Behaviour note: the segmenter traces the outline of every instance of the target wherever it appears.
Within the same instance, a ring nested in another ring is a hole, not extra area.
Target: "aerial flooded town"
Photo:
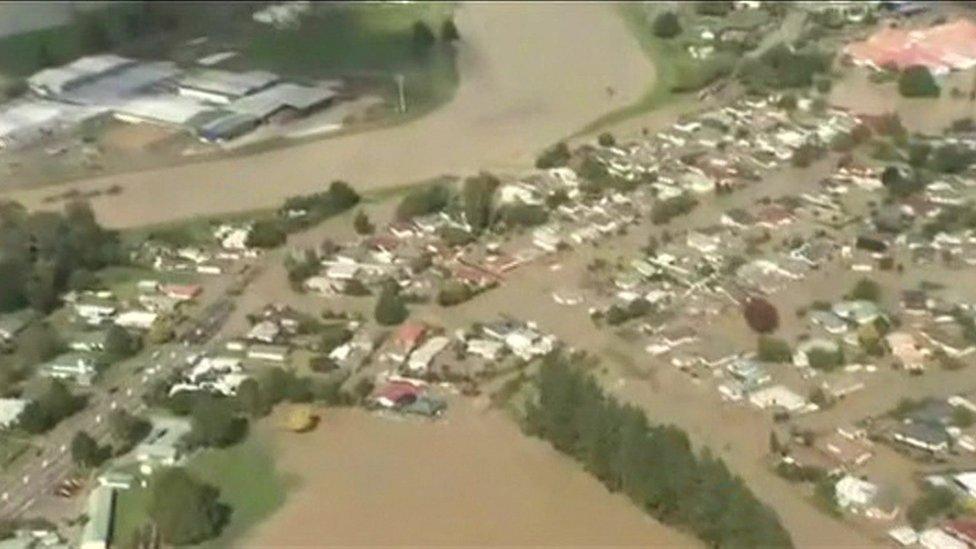
[[[976,2],[783,2],[739,0],[678,2],[0,2],[0,549],[211,547],[872,547],[975,548],[976,534]]]

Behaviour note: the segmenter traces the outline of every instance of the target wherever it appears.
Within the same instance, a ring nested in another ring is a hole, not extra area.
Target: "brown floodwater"
[[[359,545],[463,546],[700,546],[694,539],[655,522],[622,496],[612,494],[574,462],[560,454],[543,441],[524,436],[509,418],[496,410],[483,410],[470,400],[453,398],[446,417],[438,421],[389,419],[360,410],[326,410],[316,431],[299,435],[278,431],[270,421],[259,428],[273,441],[280,471],[300,478],[301,484],[290,493],[284,506],[256,528],[243,544],[249,547],[323,547]]]

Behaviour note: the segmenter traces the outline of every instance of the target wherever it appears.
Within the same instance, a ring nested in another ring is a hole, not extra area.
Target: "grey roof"
[[[61,94],[60,98],[66,101],[84,105],[96,105],[113,104],[127,99],[162,82],[175,77],[180,71],[173,62],[157,62],[135,63],[103,76],[75,86]]]
[[[283,107],[288,107],[300,110],[305,110],[334,98],[337,94],[333,86],[327,85],[312,87],[289,83],[280,83],[269,88],[241,98],[229,104],[227,108],[235,112],[247,114],[260,118],[266,117]]]
[[[256,126],[259,121],[256,117],[250,114],[225,111],[217,111],[213,116],[214,110],[195,117],[188,123],[202,136],[208,139],[217,139],[233,137]]]
[[[193,71],[183,76],[180,80],[179,85],[184,88],[198,90],[225,95],[231,97],[240,97],[256,91],[278,82],[280,78],[275,74],[265,71],[252,71],[240,73],[213,69]]]
[[[143,119],[177,125],[184,125],[195,116],[210,109],[210,107],[196,100],[186,97],[174,95],[136,96],[113,109],[118,113]]]
[[[923,423],[907,423],[896,428],[896,432],[905,437],[924,442],[925,444],[937,445],[950,442],[951,438],[947,432],[942,428]]]
[[[42,70],[28,78],[28,84],[34,87],[44,88],[56,93],[61,92],[72,86],[106,73],[126,66],[136,62],[130,59],[111,54],[106,54],[81,58],[71,63],[62,66]]]

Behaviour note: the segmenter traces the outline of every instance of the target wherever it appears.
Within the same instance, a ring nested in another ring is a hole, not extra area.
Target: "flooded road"
[[[609,546],[699,547],[699,543],[650,519],[623,497],[610,493],[576,464],[539,440],[523,436],[513,421],[500,412],[479,410],[469,399],[453,399],[444,421],[387,419],[359,410],[326,410],[316,431],[299,435],[277,431],[267,422],[259,428],[273,440],[279,469],[302,480],[300,486],[290,493],[284,506],[256,528],[243,544],[249,547],[282,547],[356,545]]]
[[[118,185],[124,189],[120,195],[103,197],[92,202],[100,221],[112,227],[128,227],[170,221],[198,215],[246,210],[276,205],[289,196],[323,189],[333,179],[344,179],[360,190],[370,190],[423,180],[446,173],[460,173],[530,165],[541,149],[581,128],[598,116],[635,102],[652,84],[655,71],[611,3],[464,3],[457,12],[457,24],[463,37],[459,52],[460,84],[454,100],[434,113],[404,125],[245,156],[73,182],[68,186],[84,191]],[[43,206],[42,199],[55,191],[50,188],[12,190],[5,195],[33,208]]]

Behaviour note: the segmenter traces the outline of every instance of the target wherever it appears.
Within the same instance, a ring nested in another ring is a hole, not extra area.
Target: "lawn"
[[[243,442],[230,448],[205,450],[192,458],[186,467],[196,478],[216,486],[220,491],[220,499],[232,508],[231,517],[221,536],[201,545],[217,548],[234,546],[249,529],[267,517],[284,502],[289,481],[281,477],[275,470],[273,455],[262,437],[252,434]],[[124,545],[146,519],[149,505],[149,495],[147,490],[137,487],[118,493],[113,536],[117,543]]]
[[[245,31],[246,46],[240,62],[299,78],[355,76],[388,80],[391,97],[395,90],[393,75],[403,74],[405,93],[412,110],[422,110],[451,99],[458,82],[453,50],[440,42],[421,54],[414,46],[412,28],[417,21],[425,21],[437,36],[443,21],[451,18],[454,7],[448,3],[424,3],[405,4],[371,3],[317,6],[296,29],[275,30],[265,26],[250,26]]]

